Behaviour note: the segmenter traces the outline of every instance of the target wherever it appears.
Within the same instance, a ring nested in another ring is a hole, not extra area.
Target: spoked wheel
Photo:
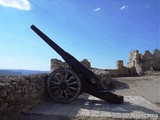
[[[78,97],[81,92],[81,81],[77,75],[76,73],[69,69],[63,68],[59,68],[61,69],[58,69],[52,72],[49,77],[47,83],[47,87],[49,95],[50,93],[51,98],[58,102],[63,103],[68,103],[73,101]]]

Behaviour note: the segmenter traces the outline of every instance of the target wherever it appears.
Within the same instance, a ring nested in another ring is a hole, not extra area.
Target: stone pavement
[[[61,116],[66,116],[73,119],[77,119],[86,120],[86,119],[105,120],[106,118],[111,119],[137,119],[149,119],[158,120],[159,118],[160,108],[147,100],[145,98],[138,96],[125,96],[124,98],[125,102],[122,104],[117,105],[115,104],[109,104],[93,96],[86,94],[82,94],[77,100],[68,104],[61,104],[53,102],[46,102],[35,107],[27,112],[28,115],[34,114],[41,115]]]

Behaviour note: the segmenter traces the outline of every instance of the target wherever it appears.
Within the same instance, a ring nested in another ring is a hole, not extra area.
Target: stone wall
[[[67,68],[70,66],[65,62],[60,61],[62,60],[55,59],[51,59],[51,72],[59,68]],[[90,69],[91,68],[91,64],[90,63],[87,59],[83,59],[81,62],[86,68]]]
[[[69,67],[67,63],[65,62],[60,61],[62,60],[55,59],[51,59],[51,72],[59,68],[68,68]]]
[[[137,74],[135,73],[133,68],[129,69],[129,68],[124,67],[123,62],[123,60],[118,60],[117,63],[117,69],[102,69],[94,68],[92,67],[90,62],[86,59],[82,60],[81,62],[84,66],[92,71],[101,79],[108,83],[110,82],[107,82],[111,80],[109,80],[111,76],[112,77],[128,76],[133,76]],[[52,59],[51,62],[51,72],[59,68],[67,68],[69,67],[67,63],[65,62],[63,62],[57,59]]]
[[[8,118],[13,119],[11,118],[17,115],[15,114],[22,113],[33,107],[33,106],[43,102],[45,99],[45,82],[47,75],[48,74],[36,74],[38,75],[22,76],[1,76],[0,79],[0,120],[7,120],[10,119]]]
[[[117,63],[117,69],[123,69],[124,68],[123,61],[124,60],[118,60]]]
[[[83,59],[81,62],[86,68],[91,70],[92,71],[101,79],[102,79],[105,84],[108,85],[110,84],[110,77],[107,71],[101,69],[93,68],[92,69],[91,64],[87,59]],[[60,61],[62,60],[55,59],[51,59],[51,72],[59,68],[68,68],[69,67],[67,63],[65,62]]]
[[[148,50],[144,52],[144,54],[139,53],[139,51],[138,50],[134,50],[130,52],[129,59],[129,61],[127,66],[126,68],[123,64],[123,60],[118,60],[117,63],[117,69],[106,69],[104,70],[96,68],[92,68],[90,62],[86,59],[82,60],[81,63],[87,68],[91,70],[97,75],[101,78],[107,78],[107,76],[114,77],[119,77],[132,76],[141,75],[146,71],[152,70],[156,70],[160,71],[160,51],[157,49],[155,49],[152,55]],[[66,63],[56,59],[52,59],[51,62],[51,71],[53,71],[58,68],[62,67],[66,68],[70,67]]]

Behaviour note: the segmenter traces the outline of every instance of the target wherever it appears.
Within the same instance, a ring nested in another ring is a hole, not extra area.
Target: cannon
[[[31,25],[31,29],[39,36],[54,50],[64,59],[69,66],[69,68],[61,68],[57,69],[51,73],[50,74],[47,80],[47,90],[51,98],[56,101],[62,103],[69,103],[77,99],[78,96],[83,92],[87,93],[103,100],[109,103],[118,104],[119,104],[123,103],[124,99],[124,97],[119,95],[113,94],[115,93],[110,92],[100,79],[90,70],[88,69],[83,65],[74,57],[70,54],[64,50],[35,26],[33,25]]]

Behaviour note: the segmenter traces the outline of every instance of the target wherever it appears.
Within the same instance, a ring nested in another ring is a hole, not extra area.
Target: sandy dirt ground
[[[112,90],[114,93],[126,96],[142,96],[151,102],[159,106],[160,106],[160,76],[159,74],[157,75],[153,75],[137,77],[127,77],[113,78],[113,83],[116,85],[114,89]]]

